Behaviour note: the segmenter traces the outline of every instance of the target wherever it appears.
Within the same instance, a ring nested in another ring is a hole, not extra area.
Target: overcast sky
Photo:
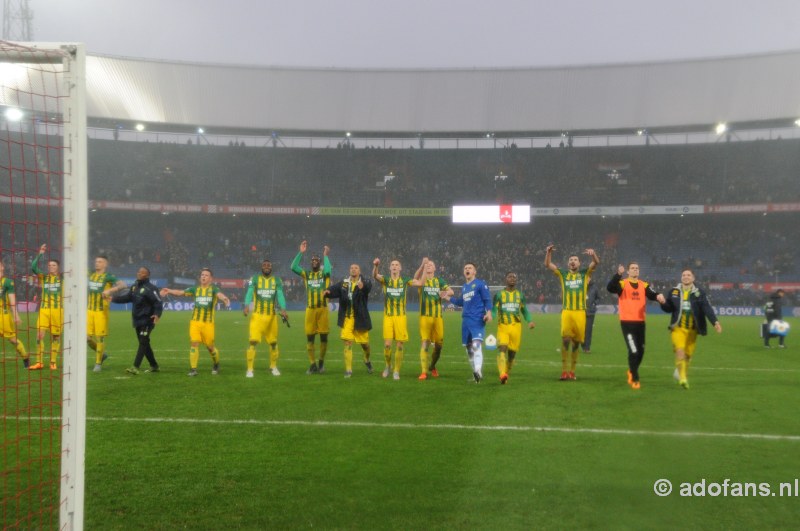
[[[562,1],[520,0],[338,0],[28,0],[33,12],[33,38],[38,41],[84,41],[89,53],[151,59],[252,65],[373,68],[510,67],[576,65],[657,61],[737,55],[800,49],[800,0],[582,0]]]

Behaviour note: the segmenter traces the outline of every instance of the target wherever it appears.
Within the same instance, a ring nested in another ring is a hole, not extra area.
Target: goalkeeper
[[[462,318],[462,344],[465,348],[473,370],[473,376],[476,383],[480,383],[483,377],[482,372],[483,355],[482,346],[486,322],[492,322],[492,300],[488,287],[484,281],[476,278],[477,269],[473,263],[469,262],[464,266],[465,283],[462,288],[461,297],[452,297],[447,293],[443,291],[441,295],[443,299],[448,300],[454,305],[463,307]]]

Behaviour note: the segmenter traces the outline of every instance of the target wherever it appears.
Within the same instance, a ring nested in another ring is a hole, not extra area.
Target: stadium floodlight
[[[197,133],[202,135],[203,134],[205,133],[204,129],[202,127],[198,127],[197,129]]]
[[[716,125],[715,130],[716,134],[720,135],[724,133],[728,130],[728,126],[725,122],[721,122]]]
[[[351,136],[351,132],[346,132],[345,136],[348,138],[352,137]]]
[[[22,120],[24,113],[19,109],[15,107],[11,107],[7,109],[4,113],[7,120],[13,122],[17,122]]]
[[[794,124],[799,127],[800,127],[800,119],[798,119],[794,121]]]
[[[142,132],[145,128],[144,124],[140,123],[137,123],[135,127],[136,131]]]
[[[452,208],[452,223],[530,223],[530,205],[454,205]]]

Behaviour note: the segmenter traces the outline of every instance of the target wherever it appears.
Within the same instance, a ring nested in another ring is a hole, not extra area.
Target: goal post
[[[86,426],[86,323],[88,259],[88,204],[85,49],[81,43],[21,43],[0,41],[0,220],[0,259],[4,260],[5,276],[16,284],[16,304],[24,321],[15,331],[17,342],[28,346],[31,361],[45,350],[36,343],[38,294],[41,289],[30,272],[30,261],[44,242],[49,246],[45,259],[61,261],[63,325],[59,342],[51,343],[51,361],[58,359],[57,369],[33,371],[23,367],[23,359],[1,336],[4,440],[2,458],[3,492],[1,498],[3,527],[78,529],[84,528],[84,469]]]

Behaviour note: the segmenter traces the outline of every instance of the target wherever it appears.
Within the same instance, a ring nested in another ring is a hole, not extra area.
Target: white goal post
[[[63,206],[62,233],[63,308],[64,318],[61,340],[64,355],[61,375],[60,486],[58,503],[59,511],[59,530],[82,530],[84,526],[84,470],[86,423],[86,390],[87,368],[86,324],[88,259],[88,205],[85,47],[80,43],[37,43],[0,41],[0,65],[8,72],[20,72],[18,77],[5,76],[0,93],[0,105],[34,117],[23,127],[30,127],[34,137],[60,137],[62,188],[62,198],[36,198],[36,204],[49,208]],[[20,198],[9,192],[8,203],[20,202]]]

